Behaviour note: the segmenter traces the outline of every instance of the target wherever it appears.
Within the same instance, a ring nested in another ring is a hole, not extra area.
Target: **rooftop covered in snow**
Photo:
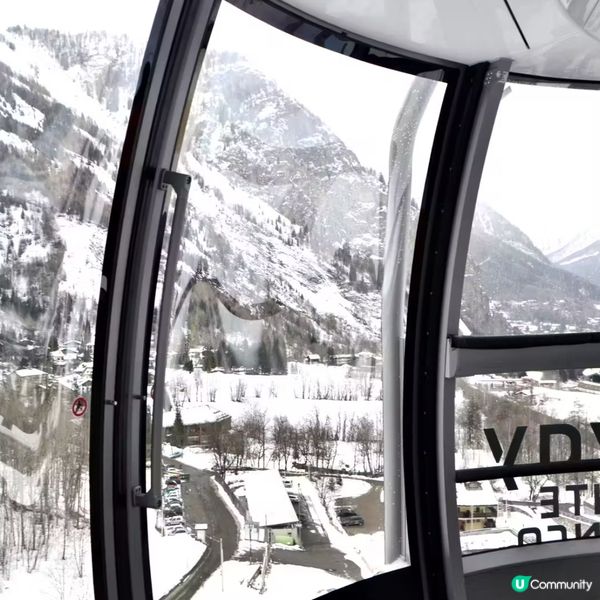
[[[286,524],[297,523],[298,518],[289,498],[278,470],[247,471],[244,478],[249,515],[251,520],[261,526],[273,526]]]
[[[182,421],[184,425],[193,425],[205,423],[213,423],[226,419],[229,415],[222,411],[206,404],[185,407],[180,409]],[[172,427],[174,424],[176,411],[172,410],[164,413],[163,418],[163,427]]]
[[[43,371],[36,368],[27,368],[23,369],[19,369],[14,372],[19,377],[24,377],[43,376],[47,374]]]
[[[498,501],[497,495],[494,491],[489,481],[484,481],[480,483],[482,489],[467,489],[466,484],[457,484],[456,488],[457,500],[457,506],[493,506],[497,505]]]

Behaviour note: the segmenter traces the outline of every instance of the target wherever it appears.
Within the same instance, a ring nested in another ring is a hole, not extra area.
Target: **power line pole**
[[[216,538],[211,536],[205,535],[205,538],[211,540],[215,541],[219,540],[220,556],[220,562],[221,584],[221,589],[224,593],[224,566],[223,568],[224,560],[222,537]]]
[[[222,537],[219,538],[220,552],[220,561],[221,583],[221,587],[223,593],[224,591],[224,574],[223,565],[224,561],[223,554],[223,550]]]

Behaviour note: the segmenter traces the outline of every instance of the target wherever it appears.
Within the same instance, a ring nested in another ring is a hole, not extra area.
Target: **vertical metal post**
[[[382,325],[383,367],[384,479],[385,560],[388,564],[401,556],[408,557],[408,543],[405,524],[406,517],[403,468],[402,435],[402,413],[403,395],[402,382],[404,371],[404,351],[406,328],[406,300],[412,256],[412,249],[409,245],[415,225],[411,216],[411,203],[412,157],[417,130],[436,83],[430,79],[416,78],[399,113],[393,130],[390,151],[390,163],[384,257],[384,279],[382,293],[383,312]]]
[[[221,580],[221,584],[222,592],[224,592],[224,575],[223,564],[224,560],[223,555],[223,550],[222,537],[219,538],[220,550],[220,564]]]
[[[408,309],[405,362],[403,427],[406,457],[404,464],[411,487],[407,494],[407,505],[410,510],[411,558],[418,572],[424,598],[440,600],[464,600],[466,596],[456,508],[454,449],[455,423],[454,404],[455,380],[445,377],[447,337],[458,332],[464,270],[474,207],[490,135],[511,61],[501,60],[494,64],[482,63],[458,72],[450,84],[443,104],[426,181],[414,252],[420,259],[413,262]]]

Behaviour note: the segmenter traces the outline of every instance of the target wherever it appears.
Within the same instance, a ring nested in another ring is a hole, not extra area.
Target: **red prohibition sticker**
[[[85,413],[87,409],[88,403],[86,398],[80,396],[76,398],[73,402],[72,407],[72,412],[74,416],[78,417],[82,417]]]

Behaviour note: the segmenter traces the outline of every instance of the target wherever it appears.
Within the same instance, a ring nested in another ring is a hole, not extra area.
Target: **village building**
[[[231,427],[231,416],[220,410],[206,404],[189,407],[184,407],[180,408],[181,419],[183,423],[185,444],[205,446],[209,445],[213,436],[223,431],[228,431]],[[165,431],[165,438],[167,442],[173,443],[175,428],[176,409],[163,413],[163,427]]]
[[[307,364],[314,364],[321,363],[321,359],[320,355],[316,354],[309,354],[311,353],[304,355],[304,362]]]
[[[356,355],[352,354],[334,354],[330,356],[330,364],[336,366],[347,365],[351,365],[355,363],[356,359]]]
[[[272,469],[257,471],[249,471],[244,475],[246,499],[248,507],[245,534],[248,540],[267,541],[289,545],[300,545],[301,541],[299,520],[284,486],[282,478],[277,470]]]
[[[464,484],[457,484],[456,488],[459,528],[460,532],[467,532],[495,528],[497,516],[497,498],[495,493],[489,482],[471,482]]]
[[[188,349],[188,353],[189,359],[192,361],[194,368],[202,368],[203,364],[203,358],[206,351],[205,346],[199,346]]]

